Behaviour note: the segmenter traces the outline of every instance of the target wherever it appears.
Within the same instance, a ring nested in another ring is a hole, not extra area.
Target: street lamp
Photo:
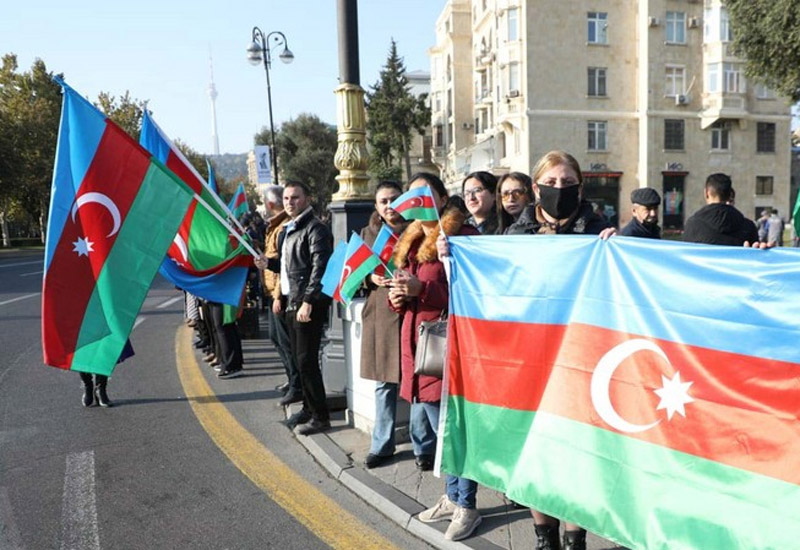
[[[278,31],[271,32],[265,36],[258,27],[254,27],[252,33],[252,44],[247,48],[248,55],[248,59],[252,65],[256,66],[263,61],[266,74],[268,93],[269,116],[271,137],[271,154],[273,175],[272,178],[273,183],[277,183],[278,173],[277,156],[277,152],[275,144],[275,137],[272,108],[270,76],[271,60],[271,49],[275,49],[279,46],[283,45],[283,50],[279,55],[280,60],[284,63],[288,64],[292,62],[294,58],[293,53],[288,49],[286,37],[282,32]],[[272,45],[270,48],[270,40],[272,40]]]

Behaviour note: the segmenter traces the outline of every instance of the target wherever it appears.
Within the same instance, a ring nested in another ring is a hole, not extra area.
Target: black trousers
[[[296,361],[303,393],[303,408],[315,418],[324,421],[329,421],[329,413],[326,400],[326,395],[319,362],[319,351],[323,329],[328,313],[328,303],[313,305],[310,322],[302,323],[296,320],[297,310],[285,312],[291,349]]]
[[[241,369],[243,364],[243,356],[240,336],[237,327],[235,323],[223,324],[223,305],[218,303],[208,302],[209,311],[213,328],[213,340],[215,347],[214,351],[217,358],[220,362],[222,372]]]

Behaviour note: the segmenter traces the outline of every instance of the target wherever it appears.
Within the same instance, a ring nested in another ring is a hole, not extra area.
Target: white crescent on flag
[[[413,208],[422,207],[424,203],[423,204],[423,199],[420,197],[413,197],[409,202],[409,208]]]
[[[185,262],[189,262],[188,255],[188,249],[187,245],[185,241],[180,234],[176,234],[173,240],[173,242],[178,248]]]
[[[646,431],[656,426],[661,420],[648,424],[637,424],[631,423],[621,417],[614,408],[610,400],[609,388],[612,376],[622,361],[637,352],[646,350],[654,352],[669,364],[669,360],[663,350],[650,341],[643,339],[633,339],[619,344],[606,353],[600,360],[594,370],[591,381],[591,398],[595,409],[601,418],[612,427],[621,432],[634,433]]]
[[[112,216],[114,225],[111,231],[106,237],[110,237],[117,233],[121,224],[121,215],[116,205],[107,195],[97,192],[87,192],[78,197],[73,205],[71,213],[71,218],[74,223],[76,214],[79,208],[85,204],[90,203],[95,203],[100,204],[106,208]]]

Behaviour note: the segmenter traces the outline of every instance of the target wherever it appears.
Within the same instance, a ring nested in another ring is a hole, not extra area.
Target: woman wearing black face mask
[[[533,172],[533,190],[537,200],[536,204],[527,207],[514,224],[509,227],[508,234],[579,234],[598,235],[602,238],[607,238],[617,232],[602,217],[595,213],[590,203],[583,200],[583,187],[581,170],[576,159],[567,153],[560,151],[550,151],[537,162]],[[575,524],[566,522],[563,541],[559,541],[559,519],[531,509],[537,536],[537,549],[546,550],[586,550],[586,531]]]
[[[551,151],[538,160],[533,172],[533,189],[537,204],[528,206],[522,213],[515,223],[508,228],[508,234],[596,234],[607,237],[615,232],[605,220],[594,212],[591,204],[583,200],[583,183],[580,167],[576,159],[564,151]]]

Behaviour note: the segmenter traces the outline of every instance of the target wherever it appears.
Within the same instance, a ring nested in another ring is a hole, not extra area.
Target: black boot
[[[83,391],[82,402],[84,407],[89,407],[93,405],[94,401],[94,386],[91,374],[79,372],[79,374],[83,384]]]
[[[586,550],[586,531],[582,529],[578,530],[570,531],[565,531],[563,538],[563,550]]]
[[[561,547],[559,539],[559,528],[558,524],[552,525],[547,524],[543,525],[535,525],[537,540],[536,550],[561,550]]]
[[[107,408],[112,406],[112,404],[108,397],[106,390],[108,377],[101,375],[96,375],[96,395],[98,404],[102,407]]]

